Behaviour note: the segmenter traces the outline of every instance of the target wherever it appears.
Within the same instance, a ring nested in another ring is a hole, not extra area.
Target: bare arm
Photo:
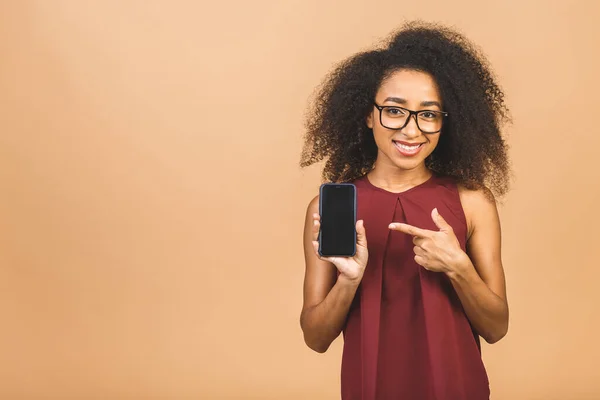
[[[318,203],[318,196],[310,202],[307,210],[303,237],[305,261],[305,270],[303,304],[300,321],[306,344],[312,349],[320,353],[325,352],[342,331],[350,307],[361,279],[364,268],[352,258],[333,260],[337,266],[329,260],[320,258],[316,250],[318,245],[316,241],[319,230]],[[361,224],[357,224],[358,242],[364,241],[364,231]],[[357,246],[357,257],[361,258],[361,253],[366,253],[366,245],[364,248]],[[338,278],[337,273],[339,268],[342,272]]]
[[[489,343],[494,343],[504,337],[508,329],[508,307],[506,297],[504,272],[501,260],[500,225],[495,202],[486,196],[483,191],[468,191],[460,189],[460,194],[466,216],[470,234],[467,243],[467,252],[463,251],[453,229],[443,218],[436,209],[432,210],[432,218],[440,231],[428,230],[402,223],[391,223],[390,228],[413,236],[415,260],[418,264],[429,270],[446,274],[450,279],[458,295],[466,314],[476,331]]]
[[[449,272],[448,275],[459,297],[467,316],[478,333],[489,343],[495,343],[504,337],[508,331],[509,314],[505,284],[505,277],[501,257],[501,230],[498,213],[495,202],[482,191],[469,191],[461,189],[460,193],[468,223],[470,233],[467,243],[467,254],[453,271]]]

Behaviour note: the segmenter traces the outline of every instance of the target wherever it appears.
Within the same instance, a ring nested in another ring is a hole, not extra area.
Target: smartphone
[[[350,183],[326,183],[321,185],[320,189],[319,208],[320,213],[319,254],[324,257],[335,256],[341,256],[350,257],[355,255],[356,251],[356,236],[357,198],[355,185]]]

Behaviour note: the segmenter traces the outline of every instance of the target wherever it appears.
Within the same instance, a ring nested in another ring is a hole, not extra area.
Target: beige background
[[[504,256],[511,313],[511,329],[503,342],[483,348],[494,399],[600,399],[600,345],[598,340],[600,188],[598,164],[600,99],[598,43],[600,7],[596,1],[445,1],[413,2],[383,1],[157,1],[3,1],[0,9],[0,399],[333,399],[338,398],[341,339],[323,356],[305,347],[299,325],[303,268],[301,234],[305,207],[320,185],[318,166],[301,172],[298,167],[304,108],[314,87],[335,62],[387,35],[405,20],[417,17],[453,24],[484,48],[505,88],[515,121],[509,131],[516,181],[502,208]]]

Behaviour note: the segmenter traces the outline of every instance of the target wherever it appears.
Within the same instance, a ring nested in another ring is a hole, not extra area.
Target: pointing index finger
[[[423,237],[427,237],[430,235],[431,231],[419,228],[408,224],[402,223],[392,223],[389,225],[389,229],[398,231],[414,236]]]

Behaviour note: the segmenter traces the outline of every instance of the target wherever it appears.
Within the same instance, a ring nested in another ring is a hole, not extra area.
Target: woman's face
[[[377,162],[391,165],[404,170],[410,170],[422,167],[427,156],[431,154],[437,145],[440,133],[424,133],[418,128],[414,115],[410,117],[408,123],[401,129],[389,129],[399,127],[401,122],[405,119],[406,111],[395,108],[389,108],[382,110],[384,127],[381,123],[380,111],[373,105],[373,111],[367,118],[367,126],[373,130],[374,138],[378,148],[378,155]],[[429,110],[442,111],[442,101],[437,85],[432,76],[423,72],[403,69],[392,73],[387,79],[383,81],[375,97],[375,103],[380,106],[387,106],[400,107],[414,111],[423,110]],[[419,121],[419,125],[426,130],[436,130],[427,128],[433,125],[427,119],[435,114],[426,114]]]

